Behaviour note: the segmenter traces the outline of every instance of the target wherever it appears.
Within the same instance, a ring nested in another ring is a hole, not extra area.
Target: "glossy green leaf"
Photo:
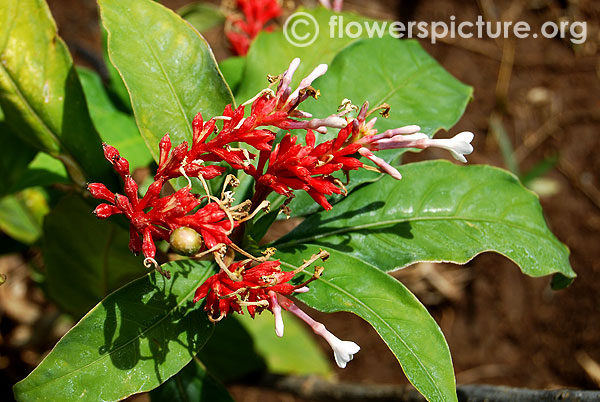
[[[190,3],[177,10],[177,13],[194,27],[199,32],[203,32],[221,24],[225,23],[225,16],[218,6],[208,3]]]
[[[179,261],[162,266],[173,274],[170,281],[153,272],[127,285],[110,295],[95,307],[64,336],[34,371],[29,376],[14,386],[15,397],[19,401],[99,401],[117,401],[133,394],[152,390],[181,370],[204,345],[211,334],[213,328],[201,306],[191,301],[196,288],[214,272],[211,262],[193,263]]]
[[[144,139],[154,158],[158,160],[158,143],[165,133],[170,133],[173,143],[192,140],[192,119],[200,111],[206,118],[221,115],[225,105],[232,102],[232,96],[218,68],[212,52],[203,37],[192,27],[172,11],[150,0],[133,0],[124,2],[119,0],[99,0],[102,22],[108,32],[108,47],[110,59],[119,71],[129,91],[137,124]]]
[[[300,375],[320,375],[326,377],[332,375],[330,356],[325,357],[321,349],[315,342],[309,327],[291,314],[284,311],[285,335],[280,338],[275,334],[273,314],[265,312],[252,319],[249,315],[236,316],[247,330],[252,335],[257,349],[265,359],[269,372],[274,373]]]
[[[7,122],[16,134],[36,148],[59,158],[65,162],[74,180],[81,185],[88,181],[99,181],[112,176],[110,166],[103,158],[100,139],[91,122],[81,87],[73,66],[72,60],[66,46],[57,34],[57,30],[47,5],[43,0],[6,0],[0,8],[0,101]]]
[[[108,52],[108,34],[104,26],[100,25],[102,38],[103,50],[103,57],[107,71],[108,78],[107,89],[111,97],[117,106],[117,108],[128,114],[132,114],[133,111],[129,94],[124,82],[118,71],[111,62]]]
[[[325,271],[321,278],[310,285],[311,290],[296,297],[311,307],[324,312],[348,311],[358,315],[370,323],[375,329],[398,359],[408,379],[429,401],[457,401],[454,375],[450,353],[441,330],[425,308],[408,289],[399,282],[381,271],[350,255],[331,249],[331,257],[324,263]],[[280,249],[277,257],[281,258],[283,265],[298,267],[307,256],[319,249],[310,244],[306,250]],[[362,349],[351,364],[360,364],[360,354],[369,352]]]
[[[419,261],[447,261],[463,264],[484,251],[495,251],[513,260],[526,275],[539,276],[560,273],[568,277],[576,276],[569,265],[569,250],[553,236],[546,225],[537,196],[523,187],[515,176],[505,171],[488,166],[459,166],[446,161],[432,161],[407,165],[399,168],[404,178],[398,182],[387,176],[375,183],[359,189],[337,205],[331,212],[318,213],[308,218],[290,234],[280,240],[279,247],[304,249],[313,245],[344,252],[384,271],[391,271]]]
[[[235,93],[238,87],[242,80],[245,66],[246,66],[246,58],[239,56],[237,57],[230,57],[224,60],[219,63],[219,67],[226,81],[231,89]]]
[[[314,86],[320,89],[322,95],[316,100],[308,99],[303,109],[316,115],[330,114],[334,112],[345,97],[360,107],[367,100],[372,108],[387,102],[391,107],[388,119],[378,116],[375,127],[381,132],[390,129],[415,124],[420,126],[422,132],[431,136],[440,129],[449,130],[461,117],[472,95],[472,88],[461,83],[449,73],[414,40],[400,40],[388,37],[359,40],[337,54],[327,73],[316,81]]]
[[[373,21],[353,13],[336,13],[322,7],[314,9],[299,8],[298,11],[305,12],[315,18],[319,27],[319,35],[312,45],[304,47],[293,46],[286,38],[282,29],[272,32],[261,32],[254,40],[246,57],[247,61],[242,80],[236,94],[236,101],[240,104],[253,97],[260,91],[268,86],[267,75],[273,75],[282,74],[288,67],[290,62],[296,57],[300,57],[302,62],[295,74],[293,83],[297,84],[319,64],[331,62],[336,54],[346,46],[360,39],[346,36],[333,38],[329,36],[330,29],[329,22],[332,16],[342,16],[346,24],[355,20],[361,23],[365,21]],[[298,36],[313,34],[314,25],[308,25],[301,32],[302,24],[299,24]],[[335,109],[326,115],[335,113]],[[368,34],[364,31],[363,38]]]
[[[399,40],[390,37],[363,39],[345,48],[334,59],[326,75],[318,79],[314,85],[322,92],[318,100],[308,99],[302,108],[316,116],[331,114],[336,110],[342,99],[349,98],[359,107],[367,100],[372,108],[386,102],[391,108],[388,118],[378,117],[375,127],[381,132],[390,129],[415,124],[421,127],[421,131],[432,137],[440,129],[449,130],[461,118],[472,95],[472,88],[463,84],[451,75],[414,40]],[[321,210],[307,194],[300,194],[290,205],[294,216],[303,216]],[[376,181],[380,176],[375,173],[364,170],[351,173],[351,180],[348,187],[349,191],[362,184]],[[400,149],[377,152],[378,156],[389,162],[397,163],[399,156],[407,150]],[[333,195],[330,200],[332,204],[342,199],[343,195]],[[331,139],[330,135],[320,137],[323,140]]]
[[[78,68],[78,74],[81,81],[88,105],[93,123],[99,132],[103,141],[113,146],[119,150],[120,155],[124,156],[129,162],[131,170],[148,165],[152,160],[152,156],[146,147],[137,127],[133,116],[127,114],[120,111],[114,106],[105,90],[99,75],[90,70],[82,68]]]
[[[149,396],[152,402],[192,401],[197,402],[233,402],[232,398],[225,387],[209,373],[200,361],[195,358],[178,373],[158,388],[150,392]]]
[[[321,95],[317,100],[309,99],[301,107],[316,116],[323,116],[335,113],[342,99],[348,98],[359,106],[369,100],[371,107],[386,103],[391,107],[389,119],[379,117],[375,127],[381,132],[393,128],[414,124],[420,125],[423,132],[431,136],[441,129],[449,130],[462,115],[472,95],[472,88],[463,84],[447,72],[415,41],[394,39],[390,37],[357,40],[340,51],[333,60],[327,73],[315,82],[314,86],[320,90]],[[299,193],[290,205],[293,216],[303,216],[321,210],[306,193]],[[349,191],[360,185],[378,180],[380,175],[364,170],[351,173],[352,179],[348,187]],[[405,150],[378,151],[378,155],[390,162],[396,161]],[[338,194],[329,198],[332,204],[344,198]],[[331,135],[320,136],[321,141],[330,139]]]
[[[79,318],[110,293],[133,279],[140,277],[146,273],[141,257],[136,257],[128,250],[129,232],[110,220],[98,220],[92,213],[94,206],[86,203],[79,196],[74,195],[63,198],[44,221],[44,236],[43,253],[47,274],[48,294],[65,310],[72,313]]]

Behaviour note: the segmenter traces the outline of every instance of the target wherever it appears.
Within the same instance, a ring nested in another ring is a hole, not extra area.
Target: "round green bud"
[[[193,229],[186,227],[179,227],[171,233],[169,241],[171,247],[176,253],[187,256],[195,254],[201,249],[203,243],[201,235]]]

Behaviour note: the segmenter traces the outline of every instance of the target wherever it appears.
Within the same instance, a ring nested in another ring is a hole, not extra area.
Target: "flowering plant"
[[[472,151],[473,133],[464,131],[449,139],[432,139],[438,128],[449,129],[459,119],[470,98],[471,89],[457,81],[426,54],[416,42],[381,39],[340,39],[311,49],[299,49],[284,43],[281,31],[263,32],[250,44],[259,28],[281,11],[240,1],[254,20],[235,20],[232,25],[246,34],[244,47],[250,50],[237,69],[222,63],[224,78],[206,42],[195,29],[165,7],[148,0],[99,0],[102,20],[108,35],[108,55],[120,78],[113,86],[125,85],[127,97],[121,101],[134,112],[132,116],[112,105],[94,73],[75,69],[45,4],[39,0],[15,0],[0,8],[0,20],[14,19],[14,24],[0,33],[2,66],[0,103],[12,135],[63,164],[69,191],[45,218],[44,237],[48,292],[62,308],[82,318],[28,377],[14,387],[18,400],[53,399],[119,400],[135,393],[168,387],[191,365],[204,382],[216,381],[205,373],[220,370],[209,362],[224,359],[210,335],[233,322],[235,315],[272,315],[275,334],[284,338],[284,311],[302,320],[331,346],[336,364],[343,369],[361,349],[354,341],[339,339],[310,316],[303,304],[323,312],[350,311],[369,321],[396,356],[410,382],[430,401],[457,400],[450,352],[436,322],[410,291],[387,273],[419,261],[449,261],[463,264],[484,251],[496,251],[512,259],[529,276],[555,275],[554,286],[566,285],[574,275],[568,263],[568,251],[547,229],[536,198],[509,173],[486,166],[463,166],[437,161],[397,166],[404,151],[440,147],[462,163]],[[220,362],[231,376],[232,365],[243,374],[253,370],[251,360],[239,364],[238,340],[246,331],[221,329],[233,338],[234,358]],[[270,227],[291,217],[302,218],[301,224],[281,238],[263,244]],[[307,11],[318,21],[326,21],[333,11],[322,8]],[[283,59],[268,52],[273,47],[299,57]],[[34,34],[25,26],[30,17],[36,19]],[[199,351],[203,366],[193,360]]]

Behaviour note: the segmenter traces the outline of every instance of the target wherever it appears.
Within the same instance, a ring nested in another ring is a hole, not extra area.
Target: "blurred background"
[[[481,383],[536,388],[567,388],[600,389],[600,195],[600,7],[596,0],[478,0],[376,0],[368,1],[346,1],[343,9],[379,19],[406,21],[450,21],[450,16],[456,16],[456,21],[475,21],[479,14],[489,21],[527,21],[535,31],[546,21],[587,21],[587,42],[577,45],[566,39],[449,39],[441,39],[435,44],[419,39],[428,52],[459,80],[474,87],[474,98],[453,133],[464,130],[475,131],[474,152],[469,158],[470,164],[485,163],[508,169],[539,195],[551,231],[571,249],[571,264],[579,276],[568,290],[551,292],[548,279],[525,278],[513,263],[501,256],[487,253],[461,267],[447,264],[420,264],[394,273],[431,311],[448,339],[459,384]],[[11,385],[25,377],[74,322],[50,302],[36,283],[44,270],[38,247],[27,247],[0,233],[0,272],[10,279],[0,287],[0,379],[2,400],[12,400]],[[334,368],[337,380],[370,384],[402,384],[407,382],[394,356],[369,325],[351,314],[313,314],[339,336],[357,341],[363,350],[345,370]],[[95,0],[48,0],[52,13],[76,63],[106,74],[102,59],[102,43]],[[236,383],[228,386],[237,401],[298,400],[294,397]],[[232,55],[220,25],[205,33],[219,61]],[[447,157],[444,151],[407,155],[406,162]],[[189,2],[184,0],[166,0],[161,3],[176,10]],[[301,2],[285,2],[287,14]],[[328,355],[327,345],[321,345]]]

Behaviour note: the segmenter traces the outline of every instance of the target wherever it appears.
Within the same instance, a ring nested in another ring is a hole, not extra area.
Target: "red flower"
[[[227,269],[232,273],[241,272],[242,280],[238,281],[232,280],[228,274],[222,270],[205,281],[196,291],[193,301],[197,302],[202,299],[206,298],[205,310],[213,320],[219,320],[234,311],[242,314],[242,306],[246,307],[249,314],[254,318],[255,314],[272,307],[268,292],[273,291],[280,294],[288,295],[292,293],[298,288],[304,286],[294,286],[288,282],[297,274],[293,272],[285,272],[281,270],[279,261],[268,261],[251,268],[247,268],[251,261],[251,259],[231,264]]]
[[[344,189],[339,181],[330,175],[339,170],[347,171],[359,169],[363,165],[357,158],[352,156],[362,146],[358,144],[345,144],[351,130],[343,129],[335,140],[330,140],[315,147],[315,137],[312,131],[308,130],[306,137],[307,146],[296,144],[297,137],[293,137],[288,133],[269,155],[269,165],[264,175],[256,175],[257,184],[270,188],[278,193],[289,197],[293,196],[293,190],[305,190],[318,203],[325,209],[330,210],[331,206],[324,196],[343,193]]]
[[[295,292],[303,292],[308,290],[306,285],[319,277],[323,271],[323,267],[316,267],[314,275],[304,283],[297,285],[289,283],[293,277],[319,259],[326,260],[330,254],[322,250],[317,254],[315,254],[300,267],[293,271],[281,271],[279,260],[262,262],[254,267],[249,267],[253,260],[246,260],[233,263],[227,267],[222,266],[221,271],[207,279],[196,291],[193,301],[197,302],[202,299],[206,298],[205,311],[209,312],[209,316],[211,320],[217,321],[234,311],[241,314],[244,306],[252,317],[266,309],[272,311],[276,316],[276,320],[281,320],[279,303],[277,301],[277,295],[289,295]]]
[[[270,31],[265,26],[269,21],[280,16],[282,12],[281,8],[277,0],[237,0],[237,7],[243,12],[243,17],[237,16],[236,15],[228,17],[227,24],[225,32],[232,46],[234,52],[239,55],[245,55],[248,51],[251,41],[263,30]]]
[[[118,152],[114,147],[104,144],[105,156],[114,165],[115,169],[124,179],[124,195],[113,193],[101,183],[89,183],[88,188],[93,197],[109,202],[98,205],[94,212],[98,218],[103,219],[115,214],[123,214],[130,222],[130,238],[129,249],[137,255],[142,252],[144,257],[154,259],[156,254],[155,240],[168,240],[172,231],[182,226],[190,227],[202,235],[207,248],[211,248],[221,243],[230,244],[228,237],[236,223],[229,220],[226,213],[217,202],[210,202],[191,214],[201,203],[198,196],[190,193],[190,187],[185,187],[168,196],[160,197],[160,193],[165,179],[161,176],[151,185],[142,199],[138,198],[138,186],[129,173],[129,165],[126,159],[120,156]]]

